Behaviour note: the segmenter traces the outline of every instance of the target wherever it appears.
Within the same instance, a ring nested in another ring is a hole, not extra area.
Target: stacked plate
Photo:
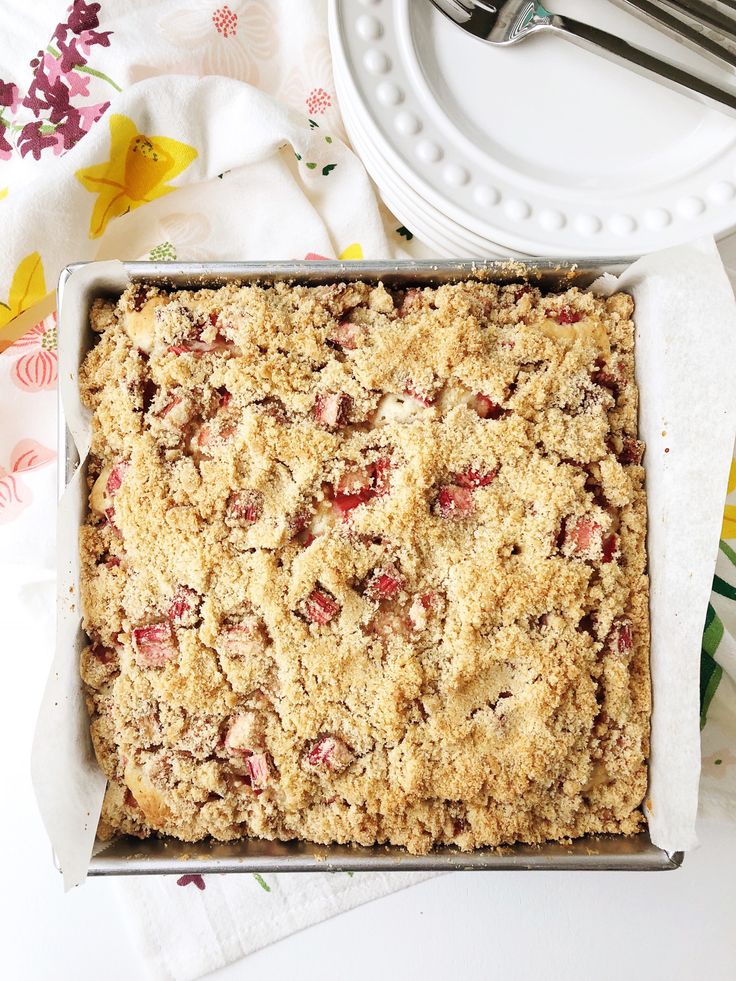
[[[336,87],[348,135],[392,212],[437,253],[451,257],[528,255],[615,256],[645,253],[707,234],[721,238],[736,229],[736,121],[556,37],[533,38],[511,48],[492,47],[472,38],[442,16],[427,0],[330,0],[330,34]],[[730,82],[716,67],[608,3],[560,0],[561,12],[587,20],[726,85]]]

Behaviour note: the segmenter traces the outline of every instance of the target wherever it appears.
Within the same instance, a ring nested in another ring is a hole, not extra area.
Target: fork
[[[543,31],[554,33],[613,62],[633,69],[640,75],[652,79],[709,107],[718,109],[736,119],[736,94],[723,89],[624,41],[618,37],[586,23],[552,13],[535,0],[432,0],[434,6],[465,31],[485,42],[495,45],[509,46]]]

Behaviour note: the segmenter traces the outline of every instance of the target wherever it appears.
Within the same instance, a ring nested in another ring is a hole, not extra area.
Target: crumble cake
[[[93,413],[89,514],[81,533],[83,622],[90,640],[81,661],[97,758],[109,781],[98,835],[162,833],[185,840],[255,838],[402,845],[415,854],[445,843],[467,850],[516,842],[534,843],[601,832],[632,834],[642,825],[649,735],[648,584],[645,568],[646,511],[633,365],[633,301],[625,293],[602,299],[574,288],[553,296],[527,284],[498,285],[472,281],[432,288],[389,289],[365,284],[239,286],[170,292],[134,284],[117,301],[95,300],[90,323],[100,337],[81,368],[81,398]]]

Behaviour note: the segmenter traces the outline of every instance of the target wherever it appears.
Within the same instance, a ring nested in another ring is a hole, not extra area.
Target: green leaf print
[[[269,892],[272,890],[261,875],[257,873],[253,873],[254,878],[264,891]]]
[[[722,676],[722,668],[716,661],[714,656],[723,636],[724,628],[713,606],[709,602],[702,642],[700,672],[700,728],[703,729],[706,723],[708,709]]]
[[[331,164],[325,165],[322,169],[322,176],[328,176],[337,166],[336,162]]]

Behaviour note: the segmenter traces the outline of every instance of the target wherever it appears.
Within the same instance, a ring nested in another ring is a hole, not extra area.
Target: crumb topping
[[[117,301],[95,300],[90,321],[99,338],[80,370],[81,399],[94,415],[88,471],[89,514],[81,532],[83,623],[90,640],[81,662],[96,754],[108,781],[99,835],[161,833],[187,840],[251,837],[402,845],[415,854],[444,843],[467,849],[604,832],[633,833],[641,826],[649,739],[648,588],[645,565],[646,511],[634,375],[633,301],[625,293],[602,299],[574,288],[552,296],[530,285],[471,282],[407,290],[340,282],[325,286],[253,285],[171,292],[135,283]]]

